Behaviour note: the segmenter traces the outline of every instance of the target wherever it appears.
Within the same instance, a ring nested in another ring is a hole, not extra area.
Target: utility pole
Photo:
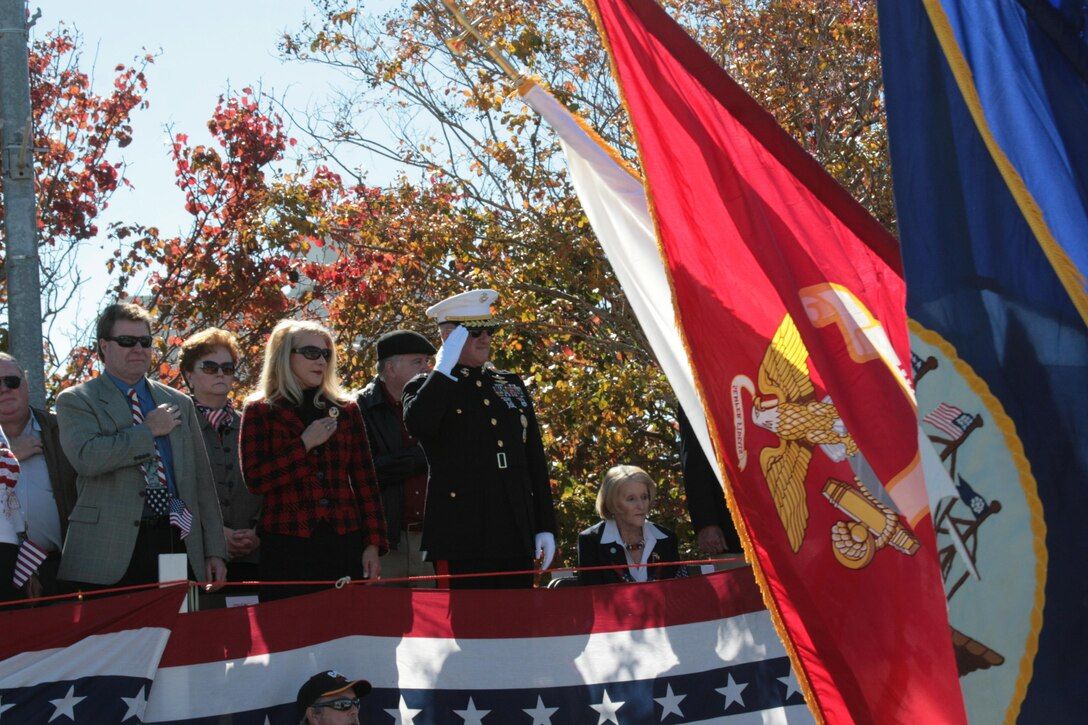
[[[31,113],[28,56],[29,29],[26,0],[0,0],[0,138],[4,211],[5,257],[9,319],[9,350],[27,371],[30,405],[45,407],[44,361],[35,187],[33,126]]]

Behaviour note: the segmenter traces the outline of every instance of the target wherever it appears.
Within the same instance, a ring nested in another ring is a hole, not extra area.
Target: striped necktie
[[[146,473],[145,500],[149,508],[157,515],[167,515],[170,509],[170,497],[164,463],[161,457],[156,453],[153,464],[149,462]],[[143,423],[144,419],[137,394],[135,389],[130,389],[128,394],[134,425],[139,425]]]

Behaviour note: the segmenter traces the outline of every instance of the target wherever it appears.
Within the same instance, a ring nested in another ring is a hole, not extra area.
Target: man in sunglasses
[[[547,569],[555,552],[555,519],[549,476],[540,432],[530,395],[519,375],[497,369],[489,362],[491,342],[500,324],[491,311],[499,293],[484,289],[457,294],[429,308],[426,314],[436,320],[443,342],[432,372],[414,378],[405,387],[403,398],[405,426],[422,444],[430,467],[421,546],[439,574],[478,574],[484,572],[522,572],[534,569],[534,559]],[[532,573],[500,576],[455,578],[448,580],[450,588],[511,588],[532,586]]]
[[[296,700],[296,708],[302,725],[356,725],[360,722],[359,713],[362,698],[366,697],[372,690],[371,684],[365,680],[350,681],[343,675],[333,670],[315,674],[300,688]]]
[[[431,563],[421,560],[421,532],[427,487],[427,459],[420,444],[404,427],[401,399],[405,383],[412,378],[431,369],[436,349],[424,336],[410,330],[395,330],[379,337],[375,345],[377,356],[377,376],[358,394],[358,403],[363,417],[380,488],[390,550],[381,558],[382,578],[387,579],[434,574]],[[422,586],[434,587],[434,582],[430,581]]]
[[[68,524],[68,516],[76,501],[76,474],[61,448],[56,416],[48,411],[30,407],[25,373],[21,365],[10,354],[0,353],[0,424],[21,467],[16,491],[25,523],[25,540],[21,546],[22,554],[20,568],[23,593],[29,597],[50,596],[58,593],[56,584],[61,550]]]
[[[60,393],[56,403],[62,448],[77,471],[78,500],[72,509],[58,576],[80,589],[157,582],[159,554],[186,553],[192,577],[218,585],[225,581],[227,553],[219,504],[195,406],[187,395],[145,377],[152,363],[151,316],[134,304],[117,303],[107,306],[96,323],[97,347],[104,374]]]

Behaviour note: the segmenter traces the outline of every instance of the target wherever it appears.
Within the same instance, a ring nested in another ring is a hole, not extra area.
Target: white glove
[[[535,535],[535,558],[542,558],[541,570],[547,569],[552,561],[556,551],[556,546],[553,534],[549,532],[540,532]]]
[[[434,370],[443,374],[451,379],[455,379],[451,373],[458,361],[464,346],[469,336],[469,332],[464,326],[458,325],[448,336],[436,355]]]

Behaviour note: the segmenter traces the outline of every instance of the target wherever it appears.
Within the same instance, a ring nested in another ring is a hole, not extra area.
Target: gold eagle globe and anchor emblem
[[[818,448],[832,461],[841,462],[859,452],[829,396],[818,400],[808,370],[808,352],[792,319],[786,315],[765,353],[758,372],[758,388],[747,375],[737,375],[731,384],[736,452],[740,470],[746,469],[744,390],[752,396],[751,423],[773,433],[779,438],[779,445],[764,447],[759,456],[759,464],[793,552],[800,551],[808,526],[809,512],[805,481],[814,452]],[[897,513],[874,496],[856,478],[853,484],[829,477],[822,491],[827,501],[848,516],[850,520],[835,522],[830,535],[835,560],[851,569],[862,569],[872,561],[877,551],[889,545],[904,554],[912,556],[920,544],[902,523]]]

